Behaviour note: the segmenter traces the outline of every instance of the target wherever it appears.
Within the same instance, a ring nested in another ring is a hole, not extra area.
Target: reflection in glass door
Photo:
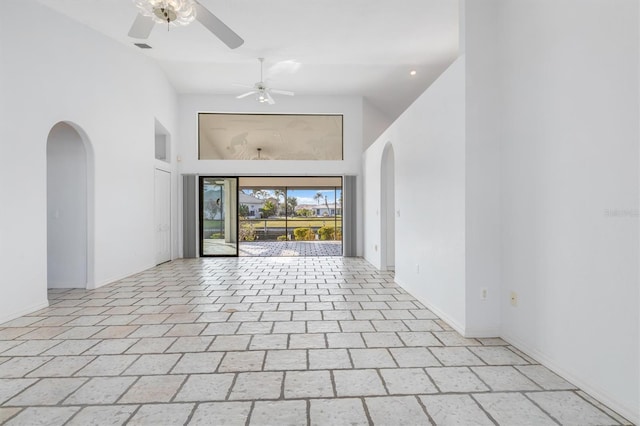
[[[237,204],[237,197],[238,191],[237,178],[213,177],[200,177],[200,256],[238,256]]]

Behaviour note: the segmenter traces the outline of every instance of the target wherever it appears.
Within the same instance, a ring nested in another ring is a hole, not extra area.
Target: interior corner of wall
[[[458,0],[458,17],[459,33],[458,35],[459,39],[458,44],[458,48],[459,56],[464,55],[466,48],[465,37],[466,39],[466,0]]]
[[[431,311],[461,335],[466,337],[467,331],[464,324],[464,319],[463,317],[462,322],[454,318],[433,304],[423,298],[418,298],[418,301]],[[409,286],[400,278],[396,274],[394,281],[398,284],[404,289],[411,293],[411,286]]]
[[[363,255],[363,259],[369,263],[378,270],[382,269],[381,268],[381,263],[379,259],[380,258],[372,259],[369,255],[369,253],[365,251],[365,252]]]

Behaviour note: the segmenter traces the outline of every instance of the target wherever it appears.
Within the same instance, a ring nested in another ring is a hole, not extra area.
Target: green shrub
[[[315,233],[309,228],[298,228],[294,229],[294,239],[297,241],[308,241],[315,240]]]
[[[313,211],[309,209],[299,209],[296,213],[297,216],[304,217],[309,217],[313,216]]]
[[[240,241],[255,241],[256,239],[256,234],[255,227],[253,223],[242,223],[240,228],[239,237]]]
[[[318,233],[320,238],[320,240],[334,240],[335,238],[335,228],[332,226],[324,226],[318,229]]]
[[[210,234],[209,239],[224,239],[224,233],[214,232]]]
[[[277,237],[277,240],[280,241],[287,241],[287,235],[281,235]]]

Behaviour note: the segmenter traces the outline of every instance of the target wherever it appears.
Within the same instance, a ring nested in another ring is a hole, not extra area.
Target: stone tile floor
[[[342,241],[256,241],[248,242],[244,241],[239,243],[239,256],[262,257],[286,257],[309,256],[342,256]]]
[[[464,339],[393,282],[392,274],[378,271],[361,259],[330,257],[301,258],[219,258],[180,260],[167,263],[96,290],[51,290],[49,308],[0,325],[0,423],[11,425],[178,425],[182,424],[281,425],[492,425],[600,425],[629,424],[624,419],[500,339]]]

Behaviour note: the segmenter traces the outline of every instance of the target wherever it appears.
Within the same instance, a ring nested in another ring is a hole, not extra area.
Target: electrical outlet
[[[481,300],[487,300],[488,296],[488,289],[486,288],[482,288],[481,291]]]
[[[515,307],[516,306],[518,305],[518,296],[516,292],[511,292],[510,297],[510,304]]]
[[[418,264],[416,264],[416,273],[419,274],[420,272],[420,265]]]

